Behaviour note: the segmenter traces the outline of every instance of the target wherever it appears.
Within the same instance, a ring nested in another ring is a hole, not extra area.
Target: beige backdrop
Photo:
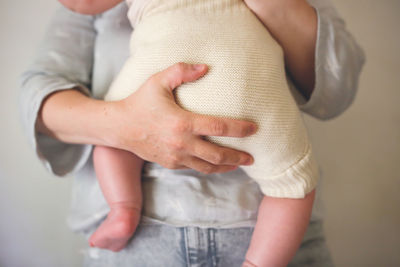
[[[334,0],[348,27],[365,49],[367,56],[367,63],[362,74],[359,92],[353,106],[338,118],[325,123],[306,117],[323,172],[327,239],[337,267],[400,266],[400,144],[400,87],[400,34],[400,0]],[[66,228],[65,218],[68,208],[71,179],[57,179],[50,176],[37,161],[28,145],[19,125],[16,105],[18,92],[17,76],[26,66],[44,31],[44,27],[57,5],[56,0],[0,0],[0,62],[1,66],[0,115],[1,135],[0,144],[0,266],[11,267],[26,267],[80,266],[84,241]]]
[[[337,266],[400,266],[400,107],[399,103],[400,97],[400,0],[333,0],[339,11],[343,16],[348,27],[366,51],[367,61],[363,71],[357,97],[350,109],[337,119],[327,122],[309,121],[315,148],[319,156],[324,175],[324,196],[326,211],[326,223],[327,239]]]

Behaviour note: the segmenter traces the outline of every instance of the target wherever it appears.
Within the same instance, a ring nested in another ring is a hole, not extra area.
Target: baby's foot
[[[108,249],[116,252],[122,250],[135,231],[140,219],[140,212],[137,208],[127,207],[119,207],[115,208],[111,207],[111,210],[108,215],[106,219],[100,226],[92,235],[89,240],[90,246],[104,249]]]

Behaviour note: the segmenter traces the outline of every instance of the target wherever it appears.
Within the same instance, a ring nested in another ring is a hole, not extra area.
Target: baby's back
[[[151,75],[177,62],[196,63],[206,63],[209,67],[209,72],[198,81],[182,85],[175,91],[177,102],[185,109],[196,113],[244,119],[256,122],[260,126],[257,134],[248,138],[232,138],[210,137],[213,142],[248,152],[254,156],[256,162],[251,166],[243,169],[259,183],[263,192],[267,195],[281,197],[302,197],[314,188],[318,175],[305,128],[297,106],[291,95],[286,81],[282,49],[262,24],[241,0],[149,0],[143,8],[131,39],[131,56],[106,96],[106,100],[115,100],[125,98],[141,86]]]

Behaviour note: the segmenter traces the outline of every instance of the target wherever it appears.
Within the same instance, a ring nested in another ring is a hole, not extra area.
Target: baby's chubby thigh
[[[256,65],[235,64],[234,60],[227,60],[231,63],[212,62],[209,58],[209,72],[198,81],[180,86],[175,92],[177,103],[186,110],[197,113],[215,116],[247,120],[257,123],[259,129],[255,135],[244,138],[220,137],[209,137],[209,140],[222,145],[248,152],[255,158],[255,163],[252,169],[258,169],[266,174],[272,175],[282,172],[285,168],[282,163],[288,162],[286,168],[301,158],[306,152],[308,144],[307,134],[300,114],[287,86],[284,74],[276,81],[266,72],[260,71]]]
[[[198,81],[183,85],[176,90],[176,101],[180,106],[189,111],[201,114],[246,120],[254,122],[258,125],[258,131],[252,136],[243,138],[223,137],[212,136],[207,139],[217,144],[250,153],[254,158],[254,165],[242,167],[249,176],[258,182],[263,193],[270,196],[281,197],[301,198],[314,187],[318,178],[317,166],[312,153],[311,147],[303,121],[295,102],[288,89],[284,75],[274,81],[268,74],[264,75],[254,66],[249,66],[242,68],[233,64],[229,68],[213,67],[217,65],[210,64],[210,70],[208,74]],[[277,84],[271,87],[271,83]]]

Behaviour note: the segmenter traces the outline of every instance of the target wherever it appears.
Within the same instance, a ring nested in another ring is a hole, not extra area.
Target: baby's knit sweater
[[[242,0],[127,0],[131,6],[128,15],[134,29],[130,45],[131,55],[106,96],[106,100],[118,100],[126,97],[141,86],[151,75],[177,62],[204,63],[209,66],[209,72],[200,80],[180,86],[175,92],[177,103],[185,109],[192,112],[216,116],[243,119],[258,123],[258,133],[246,138],[208,137],[209,140],[221,145],[248,152],[253,156],[255,161],[253,165],[243,167],[247,174],[257,182],[265,195],[276,197],[295,198],[302,198],[315,187],[318,179],[318,171],[309,140],[301,115],[287,85],[282,49],[262,24],[248,8]]]

